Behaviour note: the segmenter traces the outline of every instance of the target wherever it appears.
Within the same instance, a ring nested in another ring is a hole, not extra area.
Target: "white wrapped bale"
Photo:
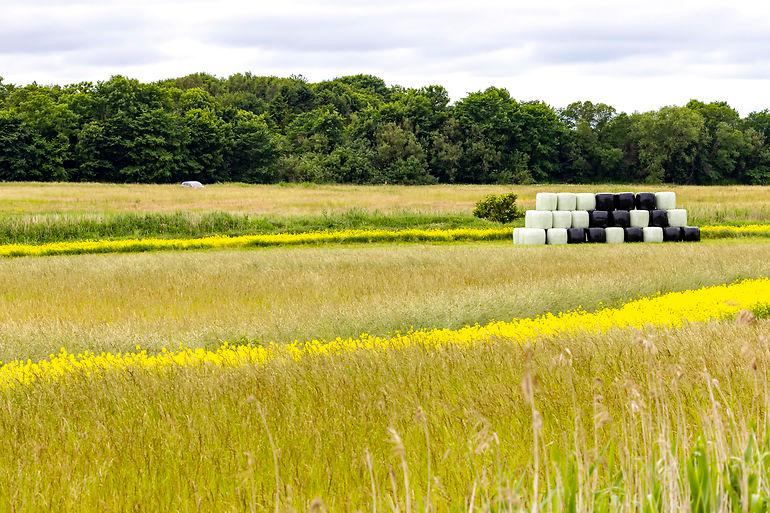
[[[514,228],[513,231],[513,243],[515,244],[519,244],[520,237],[521,231],[524,228]]]
[[[638,227],[643,228],[649,226],[650,211],[646,210],[629,210],[630,224],[631,227]]]
[[[529,210],[525,213],[525,228],[542,229],[553,228],[553,214],[551,211]]]
[[[590,217],[588,211],[579,210],[571,212],[572,218],[572,228],[588,228],[590,224]]]
[[[664,192],[655,192],[655,201],[656,205],[655,209],[660,210],[667,210],[676,209],[676,194],[673,192],[668,191]]]
[[[566,211],[555,211],[551,214],[553,215],[553,219],[552,228],[562,228],[567,229],[572,227],[572,212]]]
[[[557,194],[553,193],[536,193],[536,210],[541,211],[552,211],[557,210]]]
[[[572,193],[557,193],[557,210],[562,211],[571,211],[576,210],[576,194]]]
[[[643,242],[663,242],[663,229],[660,227],[643,227]]]
[[[546,231],[546,243],[550,245],[555,244],[567,244],[567,228],[552,228],[547,230]]]
[[[621,227],[609,227],[605,229],[606,243],[612,244],[623,243],[625,238],[624,229]]]
[[[674,227],[683,227],[687,226],[687,211],[684,209],[671,209],[667,211],[668,221],[669,226]]]
[[[518,236],[517,240],[518,240],[517,244],[522,245],[544,245],[546,242],[546,229],[524,228],[519,228]]]
[[[594,210],[596,207],[596,199],[594,193],[576,193],[576,208],[573,210],[586,210],[584,211]]]

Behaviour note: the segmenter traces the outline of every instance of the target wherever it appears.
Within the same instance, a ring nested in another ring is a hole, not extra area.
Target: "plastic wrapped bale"
[[[649,225],[653,227],[664,227],[668,226],[668,219],[666,210],[659,210],[657,209],[650,212],[650,221]]]
[[[599,193],[595,195],[596,205],[595,210],[603,211],[607,211],[614,210],[614,193]]]
[[[599,210],[595,210],[589,212],[590,227],[605,228],[609,226],[609,214],[607,211]]]
[[[629,192],[622,193],[618,193],[614,194],[614,206],[615,210],[624,210],[626,211],[634,209],[634,205],[635,199],[634,194]]]
[[[663,228],[663,238],[664,242],[677,242],[682,240],[682,227],[674,227],[670,226]]]
[[[566,211],[553,211],[553,219],[552,228],[562,228],[566,229],[572,227],[572,212]]]
[[[649,226],[650,216],[650,210],[629,210],[630,226],[633,227],[637,227],[641,228]]]
[[[553,211],[557,209],[557,195],[554,193],[536,193],[536,210],[541,211]]]
[[[576,210],[583,210],[588,211],[596,209],[596,199],[594,193],[576,193]]]
[[[636,193],[635,198],[635,205],[636,209],[641,210],[655,210],[655,194],[647,192],[642,192],[640,193]]]
[[[676,209],[676,193],[669,191],[663,192],[655,192],[655,208],[659,210],[669,210]]]
[[[687,211],[684,209],[672,209],[667,211],[667,215],[668,225],[674,227],[683,227],[687,226]]]
[[[572,228],[588,228],[590,225],[590,216],[588,211],[579,210],[571,212],[572,218]]]
[[[550,245],[563,244],[568,244],[568,234],[566,228],[552,228],[547,230],[546,231],[546,243]]]
[[[606,242],[612,244],[623,243],[625,239],[624,228],[620,227],[609,227],[605,230]]]
[[[517,244],[522,245],[544,245],[546,242],[546,229],[526,228],[520,228],[519,235]]]
[[[567,230],[568,240],[568,244],[580,243],[585,242],[586,238],[586,228],[571,228]]]
[[[626,210],[617,210],[609,212],[609,222],[610,226],[625,228],[630,226],[630,211]]]
[[[651,226],[642,228],[643,234],[643,242],[663,242],[663,228],[661,227]]]
[[[625,242],[643,242],[643,227],[629,227],[624,229],[624,236]]]
[[[557,193],[557,210],[564,211],[569,211],[576,210],[576,197],[575,193]]]
[[[553,228],[553,215],[551,211],[529,210],[525,213],[525,228],[542,229]]]
[[[701,240],[701,235],[699,227],[682,227],[682,237],[685,242],[696,242]]]
[[[606,242],[606,237],[605,228],[597,227],[592,227],[587,230],[587,241],[590,243],[602,243]]]
[[[519,244],[519,243],[521,232],[524,228],[514,228],[513,231],[513,244]]]

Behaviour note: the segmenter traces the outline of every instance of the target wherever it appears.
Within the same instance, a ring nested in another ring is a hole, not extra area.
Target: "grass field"
[[[612,305],[660,291],[681,290],[743,278],[770,275],[770,239],[683,245],[606,247],[602,246],[521,248],[505,243],[478,245],[438,245],[308,248],[123,255],[98,255],[0,260],[0,360],[44,356],[58,348],[128,350],[138,343],[151,349],[187,344],[209,346],[224,340],[254,339],[283,341],[355,335],[365,331],[376,335],[410,328],[449,327],[529,316],[545,312]],[[698,262],[685,271],[679,261]],[[731,258],[740,251],[741,259]]]
[[[277,186],[232,184],[212,185],[198,191],[174,185],[27,184],[0,184],[0,241],[7,243],[39,243],[66,240],[139,237],[194,237],[220,234],[237,235],[253,233],[299,232],[329,229],[373,229],[488,227],[495,225],[470,216],[475,202],[487,195],[512,191],[519,194],[521,208],[533,208],[535,193],[548,190],[609,191],[638,190],[639,186],[620,185],[548,186],[433,186],[415,187],[393,186],[295,185]],[[674,187],[680,203],[688,208],[691,224],[712,225],[770,222],[769,186],[726,186],[722,187]],[[654,190],[671,188],[658,185]]]
[[[530,511],[536,501],[542,511],[719,511],[713,503],[734,499],[740,512],[746,496],[759,503],[768,499],[766,475],[768,379],[767,322],[747,326],[723,322],[652,334],[650,339],[628,331],[543,341],[531,349],[509,344],[465,350],[452,347],[431,355],[419,350],[329,357],[235,369],[184,369],[159,376],[140,372],[92,380],[67,382],[5,393],[0,414],[0,433],[6,441],[0,451],[0,503],[25,511],[81,509],[107,511],[132,509],[194,511],[297,511],[327,509],[331,511],[423,511],[429,502],[432,511]],[[689,509],[701,489],[710,507]]]
[[[726,221],[745,222],[767,221],[770,217],[770,206],[767,199],[770,194],[770,186],[687,186],[589,185],[512,185],[498,186],[476,185],[400,186],[300,185],[275,186],[231,184],[211,185],[199,190],[183,188],[177,185],[135,185],[56,183],[0,183],[0,214],[59,214],[63,213],[98,214],[165,212],[221,212],[278,216],[300,216],[317,215],[322,212],[341,213],[354,209],[391,213],[404,211],[430,213],[470,213],[475,202],[489,194],[516,192],[523,208],[533,208],[535,194],[546,190],[599,192],[603,191],[674,190],[680,202],[689,209],[694,218],[703,223],[719,224]]]
[[[523,345],[500,338],[475,346],[420,347],[278,358],[254,365],[173,367],[161,371],[121,370],[35,382],[0,390],[0,511],[301,511],[442,512],[446,511],[557,512],[761,512],[770,508],[770,305],[732,318],[665,327],[539,336]],[[0,361],[38,360],[62,349],[129,352],[139,345],[152,353],[167,347],[217,348],[224,342],[258,344],[401,332],[411,329],[452,328],[583,308],[590,311],[619,306],[637,298],[770,275],[770,238],[747,238],[687,244],[539,247],[516,247],[508,242],[413,244],[386,243],[119,254],[0,258]],[[0,189],[0,235],[35,242],[148,235],[300,231],[311,229],[489,226],[469,216],[474,200],[503,187],[210,186],[199,192],[174,186],[116,186],[85,184],[1,184]],[[770,223],[769,187],[676,188],[680,201],[698,224]],[[526,208],[537,190],[568,187],[516,187]],[[622,190],[630,187],[586,186],[579,190]]]

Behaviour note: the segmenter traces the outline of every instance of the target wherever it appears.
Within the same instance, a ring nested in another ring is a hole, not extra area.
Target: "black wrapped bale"
[[[663,238],[664,242],[677,242],[682,240],[682,229],[679,227],[663,227]]]
[[[587,230],[587,241],[590,243],[602,243],[606,242],[606,237],[605,228],[592,227]]]
[[[610,226],[619,227],[625,228],[630,226],[630,215],[628,210],[617,210],[609,212],[609,222]]]
[[[633,193],[615,193],[614,196],[614,206],[615,210],[624,210],[626,211],[634,209],[635,197]]]
[[[624,227],[625,242],[643,242],[643,229],[639,227],[629,227],[625,228]]]
[[[602,210],[594,210],[589,212],[589,227],[605,228],[609,226],[609,212]]]
[[[596,205],[595,210],[602,211],[609,211],[614,210],[615,206],[614,194],[610,193],[599,193],[595,195],[596,199]]]
[[[701,240],[700,227],[685,227],[680,230],[682,230],[682,237],[685,242],[696,242]]]
[[[635,194],[635,205],[636,209],[643,210],[655,210],[655,193],[649,193],[643,192]]]
[[[650,227],[659,227],[663,228],[668,226],[668,218],[666,210],[652,210],[650,214]]]
[[[582,228],[571,228],[567,230],[567,238],[568,244],[580,243],[585,242],[586,238],[586,229]]]

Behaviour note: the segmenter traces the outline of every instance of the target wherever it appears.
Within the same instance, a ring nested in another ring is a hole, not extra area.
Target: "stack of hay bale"
[[[639,242],[700,241],[700,228],[687,225],[687,210],[676,208],[676,196],[674,192],[629,193],[537,193],[536,198],[536,209],[525,211],[525,228],[516,228],[513,232],[513,243],[528,245],[581,243],[585,242],[608,243]]]

